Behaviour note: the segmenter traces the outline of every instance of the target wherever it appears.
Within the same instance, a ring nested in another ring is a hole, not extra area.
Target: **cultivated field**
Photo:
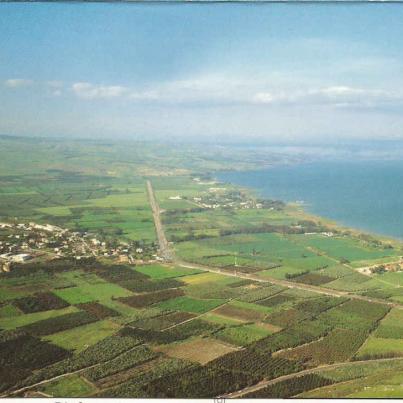
[[[400,283],[403,273],[381,270],[373,272],[359,269],[399,260],[403,252],[399,243],[340,228],[317,217],[309,216],[298,208],[275,200],[263,200],[248,190],[217,182],[207,172],[236,166],[240,169],[254,167],[254,158],[242,156],[244,163],[235,164],[242,159],[234,150],[226,164],[221,155],[187,148],[180,157],[172,148],[157,150],[148,145],[114,145],[53,142],[26,145],[23,141],[1,139],[0,168],[0,222],[53,224],[79,233],[87,243],[95,236],[99,242],[124,243],[118,254],[92,254],[88,256],[60,256],[52,245],[46,246],[34,262],[13,264],[10,271],[0,272],[0,393],[5,396],[189,398],[234,397],[392,397],[401,394],[401,372],[403,368],[403,293]],[[152,214],[145,186],[147,180],[151,181],[161,211],[160,218],[174,256],[170,262],[159,257]],[[4,244],[14,239],[2,228],[0,239]],[[23,157],[31,147],[37,159]],[[133,241],[132,254],[123,250]]]

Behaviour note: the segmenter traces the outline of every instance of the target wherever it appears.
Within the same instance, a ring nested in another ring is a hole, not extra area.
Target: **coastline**
[[[306,203],[289,202],[282,200],[278,200],[284,202],[287,207],[290,208],[302,218],[320,222],[336,230],[344,232],[350,232],[353,236],[367,235],[379,240],[390,243],[395,247],[403,247],[403,239],[396,236],[380,233],[366,229],[356,227],[322,215],[311,212],[306,209]],[[250,186],[241,185],[237,183],[229,181],[223,181],[219,176],[222,172],[214,173],[213,179],[218,182],[224,184],[228,184],[237,188],[253,196],[254,198],[271,199],[270,196],[265,195],[260,189]],[[231,171],[234,172],[250,172],[248,171]]]

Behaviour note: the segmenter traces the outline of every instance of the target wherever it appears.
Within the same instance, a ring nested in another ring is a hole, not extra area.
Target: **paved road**
[[[319,367],[308,369],[295,373],[286,375],[270,380],[265,380],[260,382],[256,384],[234,392],[224,395],[219,397],[226,398],[239,398],[249,393],[257,391],[263,388],[277,383],[283,381],[291,379],[312,373],[321,372],[333,369],[340,368],[351,365],[355,366],[356,365],[368,364],[376,362],[383,362],[396,361],[403,360],[403,357],[394,357],[390,358],[387,358],[362,361],[356,361],[322,365]]]
[[[148,179],[146,183],[148,195],[153,215],[155,227],[156,232],[159,245],[159,253],[162,258],[167,261],[173,261],[173,254],[169,247],[169,245],[162,227],[160,216],[160,209],[155,197],[154,191],[151,183]]]

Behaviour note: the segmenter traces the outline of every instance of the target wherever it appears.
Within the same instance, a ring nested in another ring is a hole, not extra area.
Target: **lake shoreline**
[[[396,242],[401,244],[403,241],[403,232],[400,234],[388,232],[386,229],[383,231],[379,229],[380,225],[378,223],[378,230],[369,224],[362,221],[361,225],[355,220],[349,220],[348,216],[341,219],[333,214],[327,214],[322,211],[315,202],[302,197],[291,200],[291,197],[278,197],[278,192],[275,194],[271,193],[266,186],[259,186],[259,182],[254,175],[260,176],[278,172],[278,170],[287,169],[299,169],[302,167],[312,167],[314,170],[318,164],[322,165],[323,163],[316,163],[308,162],[300,164],[275,165],[261,170],[249,171],[236,171],[216,172],[214,176],[216,180],[242,188],[252,193],[255,197],[280,200],[291,206],[300,208],[306,216],[313,217],[331,224],[338,228],[351,231],[355,233],[364,233],[380,239]],[[360,217],[365,219],[365,205]],[[282,187],[281,191],[284,193],[285,183],[281,183]],[[378,210],[378,220],[383,210]],[[403,164],[399,162],[401,164],[403,174]],[[259,178],[261,184],[263,179]],[[385,164],[383,160],[380,164]],[[247,179],[252,176],[252,180]],[[403,200],[403,191],[402,193],[402,202]],[[357,164],[363,164],[362,162]]]

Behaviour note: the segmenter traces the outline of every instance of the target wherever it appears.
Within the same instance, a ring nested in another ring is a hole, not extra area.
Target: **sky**
[[[403,4],[204,4],[22,3],[0,3],[0,133],[11,135],[62,136],[96,138],[175,139],[204,141],[328,142],[369,139],[378,140],[403,140]]]

